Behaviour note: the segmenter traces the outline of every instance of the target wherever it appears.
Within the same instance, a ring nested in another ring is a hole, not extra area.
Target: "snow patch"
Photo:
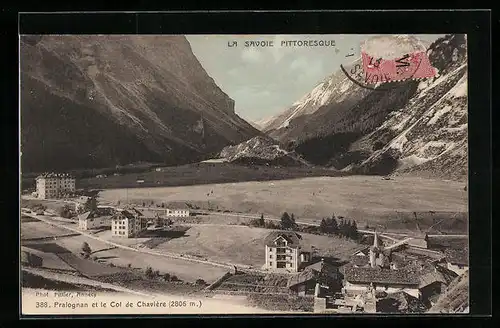
[[[394,140],[389,146],[389,148],[395,149],[401,152],[403,152],[403,148],[405,144],[408,140],[405,134],[403,134]]]
[[[464,97],[468,96],[467,95],[467,84],[466,79],[462,78],[452,90],[451,93],[455,98]]]
[[[403,129],[405,125],[411,118],[411,116],[407,116],[404,118],[398,123],[392,126],[391,127],[392,130],[399,130]]]
[[[400,169],[404,169],[410,167],[423,164],[424,163],[428,161],[429,161],[429,159],[421,157],[414,155],[413,155],[400,159]]]
[[[433,116],[427,123],[428,126],[436,123],[439,119],[442,116],[448,112],[453,108],[447,104],[445,107],[436,111]]]
[[[351,82],[349,80],[345,80],[340,86],[340,92],[343,93],[347,91],[351,85]]]
[[[457,127],[448,127],[442,128],[443,131],[450,132],[459,132],[467,129],[468,128],[468,124],[463,124]]]

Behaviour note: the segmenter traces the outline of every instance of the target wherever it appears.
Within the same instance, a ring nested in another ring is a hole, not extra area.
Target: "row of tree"
[[[356,220],[348,220],[343,217],[338,217],[339,222],[333,213],[331,218],[323,218],[320,224],[320,231],[323,233],[333,234],[337,235],[342,236],[356,240],[360,237],[359,236]]]
[[[332,234],[349,238],[355,240],[359,239],[357,224],[355,220],[349,220],[340,216],[337,218],[333,213],[332,217],[327,218],[323,218],[319,227],[308,226],[308,227],[299,226],[296,222],[295,215],[284,212],[281,217],[280,224],[270,221],[266,221],[262,213],[260,219],[252,220],[250,224],[253,226],[271,229],[277,229],[297,231],[312,233],[321,233]]]

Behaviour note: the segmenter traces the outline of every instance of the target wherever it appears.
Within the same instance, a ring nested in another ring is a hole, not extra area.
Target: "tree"
[[[320,223],[320,231],[325,233],[328,232],[328,224],[326,219],[324,218],[323,218]]]
[[[262,213],[259,221],[259,226],[262,226],[263,227],[265,223],[264,219],[264,215]]]
[[[206,282],[202,279],[197,279],[195,283],[197,284],[195,285],[201,285],[205,286],[206,284]]]
[[[329,229],[331,233],[336,234],[338,233],[339,228],[338,223],[334,214],[332,214],[332,218],[331,218],[329,226],[331,228]]]
[[[85,212],[89,211],[93,211],[97,210],[97,201],[95,197],[90,197],[87,201],[84,206],[85,210]]]
[[[284,212],[281,218],[281,225],[282,229],[288,230],[289,229],[295,229],[297,225],[296,226],[294,215],[290,216],[287,212]]]
[[[346,220],[342,217],[339,217],[340,221],[339,228],[339,235],[344,236],[348,236],[348,233],[349,227]]]
[[[82,245],[82,251],[85,258],[88,258],[92,252],[92,251],[88,243],[86,242],[85,241]]]
[[[66,204],[60,209],[59,214],[60,216],[64,218],[68,218],[72,217],[73,211],[70,206],[71,205]]]
[[[146,271],[145,269],[145,274],[147,278],[151,279],[154,278],[154,273],[151,267],[147,267]]]
[[[160,227],[164,225],[164,223],[162,217],[161,218],[159,214],[156,214],[155,217],[155,227]]]
[[[351,230],[351,238],[357,240],[359,236],[358,230],[357,228],[357,224],[355,220],[352,221]]]
[[[334,216],[331,217],[333,218],[326,218],[322,219],[320,226],[320,231],[324,233],[335,234],[339,233],[338,232],[338,224]]]

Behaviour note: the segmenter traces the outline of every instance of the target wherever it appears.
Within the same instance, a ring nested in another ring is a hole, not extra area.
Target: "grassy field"
[[[65,260],[76,269],[89,276],[112,273],[117,270],[105,265],[111,263],[116,266],[125,268],[131,265],[131,268],[139,268],[143,270],[150,266],[154,270],[158,270],[162,273],[168,273],[176,275],[183,280],[190,281],[194,281],[200,278],[208,282],[214,281],[224,274],[227,270],[222,268],[200,263],[196,263],[154,255],[146,254],[124,249],[114,248],[107,244],[98,240],[92,239],[82,235],[77,235],[68,237],[59,237],[49,243],[36,243],[27,241],[23,241],[23,245],[44,252],[58,254],[66,254],[70,252],[74,254],[80,254],[84,242],[88,243],[92,251],[91,257],[98,257],[104,264],[94,263],[79,258],[71,254],[66,256]],[[27,236],[39,238],[66,235],[70,233],[68,230],[50,225],[40,221],[38,222],[23,222],[21,228]],[[122,239],[123,244],[132,244],[147,240],[146,238],[139,241],[132,239]]]
[[[49,253],[43,252],[34,248],[29,247],[29,245],[26,247],[22,247],[22,250],[40,257],[43,261],[42,267],[45,268],[55,270],[72,272],[76,272],[77,270],[66,263],[60,257],[53,253]]]
[[[59,228],[45,223],[40,221],[32,221],[30,222],[22,222],[21,227],[21,239],[26,240],[42,238],[56,237],[68,235],[72,233],[65,229]]]
[[[21,206],[23,207],[32,208],[32,207],[37,205],[41,205],[45,206],[48,210],[52,210],[58,212],[66,205],[69,205],[65,202],[61,200],[49,199],[40,200],[36,199],[27,199],[23,198],[22,200],[21,198]],[[70,203],[69,206],[74,209],[74,205]]]
[[[111,289],[102,288],[97,286],[93,286],[69,283],[46,278],[23,270],[21,276],[21,284],[23,288],[32,288],[49,290],[70,291],[83,291],[110,292],[115,292]]]
[[[195,263],[182,260],[165,257],[137,252],[130,250],[115,248],[110,249],[109,245],[103,242],[83,236],[77,236],[59,239],[57,243],[73,252],[80,252],[83,242],[88,242],[93,252],[90,257],[94,256],[120,267],[126,267],[130,264],[132,268],[136,268],[145,269],[150,266],[153,270],[159,270],[161,274],[168,273],[173,274],[186,281],[194,281],[200,278],[208,282],[213,282],[225,273],[227,269],[222,268],[200,263]]]
[[[395,178],[394,180],[384,180],[379,177],[369,176],[349,176],[347,177],[320,177],[261,182],[247,182],[174,187],[111,189],[101,191],[99,195],[101,201],[110,203],[127,202],[139,204],[155,202],[156,204],[185,203],[205,209],[268,214],[279,216],[284,211],[295,214],[298,220],[318,220],[333,213],[354,219],[360,223],[384,222],[389,217],[398,217],[405,213],[432,211],[439,212],[467,212],[467,193],[463,189],[463,183],[406,177]]]
[[[110,175],[104,178],[89,178],[78,180],[78,188],[89,188],[98,189],[121,188],[147,187],[166,186],[178,186],[235,182],[248,181],[265,181],[297,178],[302,177],[325,176],[343,176],[345,173],[330,169],[322,168],[290,167],[258,166],[250,166],[238,165],[227,163],[197,163],[180,166],[159,168],[161,171],[152,170],[136,173],[123,174],[118,176]],[[143,183],[138,184],[136,180],[144,180]]]
[[[236,226],[194,226],[187,230],[186,236],[174,239],[157,246],[155,250],[165,250],[166,252],[181,253],[217,261],[230,262],[235,264],[250,265],[260,269],[264,263],[265,255],[264,240],[271,230],[258,228],[254,228],[234,225]],[[313,246],[317,249],[319,256],[332,257],[340,259],[345,259],[356,250],[360,248],[360,245],[352,241],[345,239],[301,233],[303,240],[304,246],[308,247]]]

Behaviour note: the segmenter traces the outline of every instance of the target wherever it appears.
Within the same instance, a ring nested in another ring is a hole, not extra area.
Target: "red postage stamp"
[[[378,42],[377,47],[373,46],[373,42],[362,50],[362,64],[364,73],[365,83],[372,84],[402,81],[407,80],[428,78],[436,76],[437,71],[431,64],[426,52],[425,48],[420,47],[413,42],[411,43],[407,40],[403,40],[398,39],[396,44],[394,40]],[[392,49],[385,48],[381,50],[381,46],[385,46]]]

